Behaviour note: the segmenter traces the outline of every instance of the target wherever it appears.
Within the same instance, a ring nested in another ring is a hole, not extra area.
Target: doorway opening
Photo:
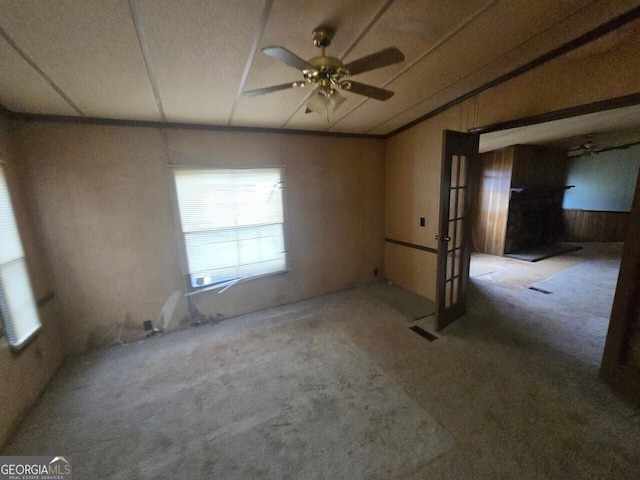
[[[624,239],[640,167],[640,105],[635,105],[486,133],[480,135],[480,160],[475,174],[477,182],[470,275],[472,294],[470,308],[478,314],[491,314],[501,319],[500,326],[512,333],[530,337],[550,348],[564,351],[582,365],[600,368],[619,271]]]

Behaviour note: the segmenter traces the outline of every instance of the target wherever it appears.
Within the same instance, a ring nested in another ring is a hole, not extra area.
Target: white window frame
[[[180,166],[168,165],[172,171],[172,182],[174,190],[174,213],[177,219],[177,233],[180,239],[181,261],[187,296],[215,289],[222,289],[221,292],[238,283],[285,273],[290,271],[288,248],[286,187],[286,167],[282,165],[277,165],[242,167],[214,167]],[[212,279],[212,282],[196,286],[189,265],[189,255],[186,236],[191,232],[186,232],[182,219],[177,176],[181,173],[198,171],[214,173],[218,171],[223,172],[235,171],[239,172],[255,170],[268,170],[267,169],[280,170],[280,180],[277,187],[281,190],[282,242],[284,261],[278,269],[264,273],[241,277],[236,275],[225,278]]]
[[[14,206],[9,189],[6,170],[3,162],[0,161],[0,195],[5,198],[0,198],[0,208],[7,208],[0,217],[6,219],[0,226],[4,231],[0,233],[0,248],[8,249],[11,244],[15,254],[5,259],[0,254],[0,317],[8,343],[15,350],[21,350],[32,340],[41,328],[41,323],[30,280],[26,258],[15,214]],[[2,239],[9,243],[2,245]],[[20,314],[21,318],[16,318],[16,313]],[[9,274],[13,268],[13,275]],[[6,283],[11,280],[11,284]]]

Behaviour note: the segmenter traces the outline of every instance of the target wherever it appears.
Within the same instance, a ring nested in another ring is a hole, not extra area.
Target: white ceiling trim
[[[467,18],[424,53],[418,57],[412,62],[382,85],[381,88],[385,88],[398,78],[406,73],[417,64],[460,32],[487,10],[501,0],[492,0]],[[351,114],[370,99],[368,98],[362,98],[355,106],[350,109],[341,117],[326,127],[323,131],[328,131],[341,121]],[[370,131],[378,127],[377,125],[369,130]],[[390,120],[396,116],[384,120]],[[405,112],[400,112],[399,115]]]
[[[263,10],[250,52],[240,81],[238,90],[228,118],[227,125],[231,126],[235,112],[243,91],[260,42],[264,32],[271,10],[274,0],[266,0],[266,2]]]
[[[395,0],[386,0],[385,2],[365,26],[361,32],[339,57],[342,60],[351,52],[389,8]],[[308,101],[314,90],[308,93],[304,99],[293,111],[290,115],[280,127],[281,128],[285,128],[286,126],[296,114]]]

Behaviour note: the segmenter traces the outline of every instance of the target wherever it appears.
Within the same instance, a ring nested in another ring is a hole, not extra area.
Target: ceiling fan
[[[602,151],[602,148],[593,141],[593,134],[588,134],[586,142],[582,143],[577,147],[569,150],[569,157],[578,157],[582,155],[593,155]]]
[[[353,61],[345,65],[341,60],[335,57],[325,55],[325,48],[329,46],[334,34],[332,29],[325,27],[319,27],[312,31],[314,45],[321,49],[321,54],[308,60],[304,60],[287,49],[280,46],[263,47],[262,52],[281,61],[289,66],[302,71],[304,79],[283,84],[242,92],[245,97],[253,97],[291,88],[302,88],[308,86],[316,86],[313,94],[307,104],[307,113],[312,111],[321,114],[327,112],[330,105],[335,111],[346,99],[340,95],[339,90],[349,91],[356,94],[382,101],[386,101],[394,95],[392,91],[361,83],[345,78],[404,61],[404,56],[400,50],[395,47],[390,47]]]
[[[586,155],[596,155],[596,154],[614,150],[624,150],[636,145],[640,144],[638,141],[618,145],[606,146],[601,146],[594,142],[592,138],[592,133],[587,136],[587,141],[576,148],[570,149],[568,153],[568,157],[576,157]]]

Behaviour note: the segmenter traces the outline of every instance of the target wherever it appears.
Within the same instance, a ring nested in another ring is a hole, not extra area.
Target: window
[[[283,214],[283,183],[281,178],[282,168],[270,168],[238,169],[178,169],[174,170],[178,205],[188,264],[188,286],[191,291],[206,287],[223,285],[258,276],[285,271],[287,267],[284,237]]]
[[[20,347],[39,329],[40,323],[29,279],[25,257],[16,222],[2,165],[0,165],[0,311],[9,343],[15,347]]]

